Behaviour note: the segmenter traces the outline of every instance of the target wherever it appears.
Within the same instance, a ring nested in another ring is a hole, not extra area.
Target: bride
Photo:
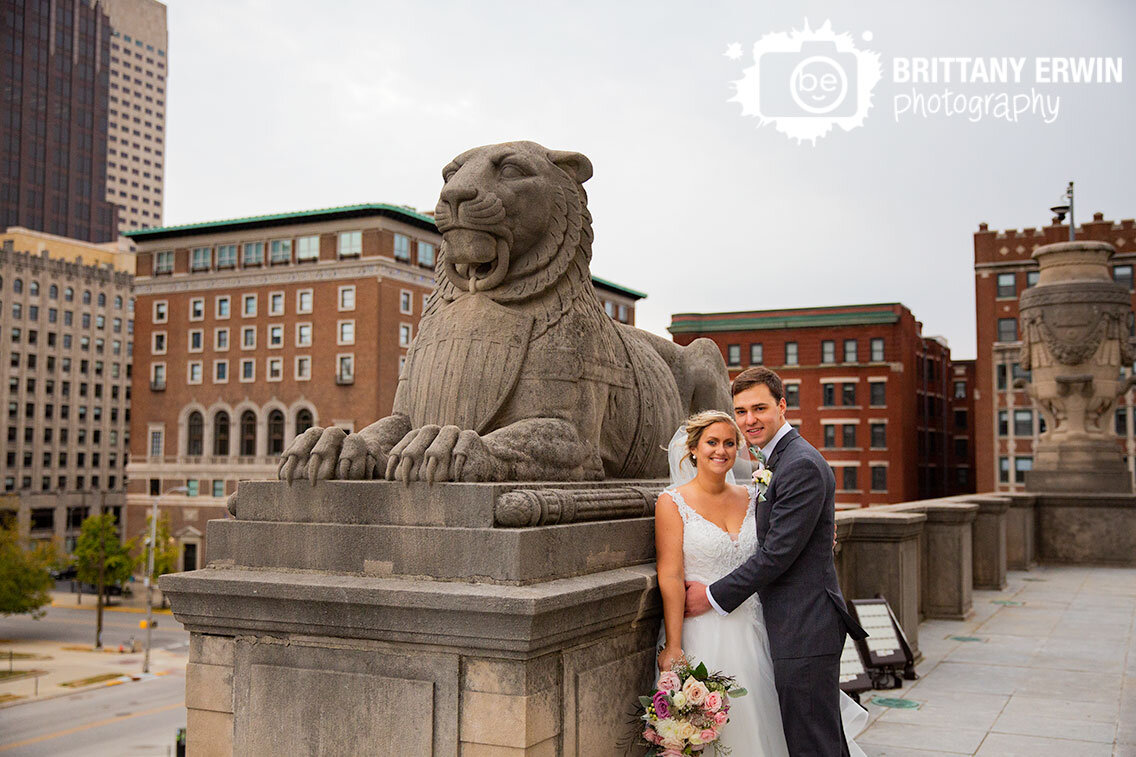
[[[685,580],[710,585],[745,562],[758,548],[753,489],[734,484],[732,472],[743,437],[733,418],[724,412],[709,410],[693,415],[676,434],[670,446],[672,484],[658,498],[655,514],[658,581],[664,607],[658,668],[666,671],[683,656],[734,677],[749,694],[731,701],[730,720],[718,743],[733,750],[734,757],[789,757],[775,685],[769,640],[758,595],[754,594],[728,616],[707,613],[684,620]],[[864,754],[851,739],[866,723],[867,713],[842,692],[843,725],[852,757]]]

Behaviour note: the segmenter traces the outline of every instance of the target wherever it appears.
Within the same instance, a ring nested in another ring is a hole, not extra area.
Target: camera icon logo
[[[871,106],[871,91],[882,76],[878,53],[857,50],[848,34],[835,35],[828,22],[818,30],[811,30],[806,22],[805,29],[786,33],[765,35],[754,47],[754,65],[746,69],[742,80],[735,82],[737,93],[733,100],[742,104],[743,115],[756,115],[762,124],[773,123],[777,129],[800,142],[808,139],[814,142],[837,125],[847,131],[862,124]]]

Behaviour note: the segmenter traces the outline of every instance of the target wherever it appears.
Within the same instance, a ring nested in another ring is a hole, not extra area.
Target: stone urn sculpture
[[[1028,491],[1095,493],[1131,492],[1131,480],[1110,422],[1117,400],[1130,388],[1133,379],[1121,378],[1121,366],[1133,364],[1134,352],[1129,340],[1131,312],[1130,292],[1113,281],[1109,264],[1115,249],[1108,243],[1081,241],[1040,246],[1033,254],[1041,269],[1038,283],[1020,296],[1021,364],[1029,367],[1032,376],[1025,388],[1048,425],[1036,446],[1033,469],[1025,475]]]

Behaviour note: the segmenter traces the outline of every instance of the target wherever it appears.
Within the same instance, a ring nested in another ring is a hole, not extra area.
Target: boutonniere
[[[773,471],[766,467],[762,466],[753,471],[753,481],[757,489],[759,503],[765,501],[765,494],[772,479]]]

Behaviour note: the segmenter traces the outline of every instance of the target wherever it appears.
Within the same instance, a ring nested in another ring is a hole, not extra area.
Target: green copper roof
[[[431,230],[437,229],[433,218],[406,207],[382,203],[368,203],[292,212],[195,223],[173,226],[150,228],[124,232],[123,235],[138,241],[144,241],[182,235],[186,233],[212,231],[228,228],[235,229],[257,226],[278,225],[282,222],[293,222],[305,220],[315,220],[325,217],[378,215],[400,216],[419,225],[427,224]]]
[[[892,324],[900,319],[899,313],[889,310],[883,310],[854,312],[826,312],[810,314],[788,314],[783,311],[777,311],[769,314],[753,313],[738,314],[734,317],[712,318],[702,314],[677,314],[672,317],[672,322],[667,330],[673,334],[699,332],[723,332],[818,327],[831,327],[859,325]]]
[[[647,297],[647,294],[615,283],[594,275],[592,277],[593,284],[621,293],[636,299],[643,299]]]

